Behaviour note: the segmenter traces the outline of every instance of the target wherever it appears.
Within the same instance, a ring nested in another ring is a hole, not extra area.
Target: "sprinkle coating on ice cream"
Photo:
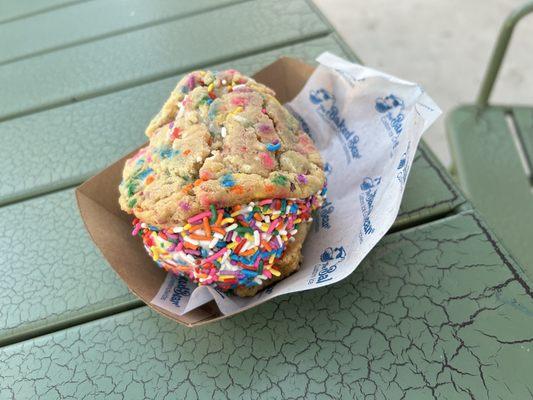
[[[208,210],[189,218],[187,224],[169,229],[159,229],[134,218],[132,235],[140,235],[147,252],[160,267],[176,275],[183,275],[199,285],[212,285],[225,292],[233,292],[240,296],[251,296],[261,289],[295,272],[299,267],[301,259],[301,247],[312,219],[312,213],[322,205],[326,191],[324,187],[320,193],[305,199],[268,199],[239,206],[217,209],[213,206]]]

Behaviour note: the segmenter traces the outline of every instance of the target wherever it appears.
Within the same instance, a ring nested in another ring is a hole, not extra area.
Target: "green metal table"
[[[34,2],[1,1],[0,6],[0,37],[7,37],[0,50],[0,399],[166,398],[477,398],[527,398],[533,391],[530,380],[533,304],[530,281],[464,197],[425,144],[421,144],[412,167],[400,213],[392,229],[354,274],[339,284],[306,293],[286,296],[230,319],[195,329],[185,328],[154,313],[130,294],[91,242],[78,213],[73,192],[75,186],[144,141],[143,129],[181,75],[191,69],[233,67],[250,74],[284,54],[310,61],[325,50],[357,60],[310,1],[301,0],[197,1],[42,0]]]

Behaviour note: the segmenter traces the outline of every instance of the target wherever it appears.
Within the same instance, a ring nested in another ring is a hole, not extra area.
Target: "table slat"
[[[197,66],[222,62],[247,55],[327,34],[330,30],[303,0],[278,0],[270,1],[262,0],[237,5],[143,29],[4,65],[0,67],[0,85],[2,92],[0,99],[0,120],[22,115],[155,80],[185,72]],[[246,22],[239,24],[231,23],[238,20]]]
[[[29,1],[19,0],[2,0],[0,3],[0,23],[18,18],[22,18],[50,10],[54,10],[68,5],[80,2],[80,0],[33,0]]]
[[[193,329],[185,328],[145,308],[127,312],[0,349],[1,389],[8,398],[42,398],[46,397],[155,399],[180,398],[196,399],[249,398],[369,398],[390,400],[407,398],[488,399],[528,399],[533,390],[530,376],[533,363],[530,351],[533,304],[530,288],[518,268],[475,214],[467,213],[391,235],[382,241],[358,270],[340,284],[276,299],[233,318]]]
[[[52,12],[39,14],[32,17],[17,20],[0,25],[0,37],[7,38],[0,48],[0,64],[41,53],[114,34],[163,21],[177,18],[242,1],[243,0],[197,0],[193,1],[157,0],[94,0],[56,10]],[[23,1],[19,3],[29,3]]]

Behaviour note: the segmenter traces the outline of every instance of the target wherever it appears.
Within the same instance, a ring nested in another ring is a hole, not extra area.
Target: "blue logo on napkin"
[[[314,284],[316,279],[317,284],[323,283],[331,280],[334,278],[330,275],[337,269],[339,262],[343,261],[346,257],[346,252],[343,246],[339,246],[337,247],[327,247],[322,253],[320,257],[321,263],[319,263],[314,266],[311,279],[308,281],[308,285]]]
[[[374,205],[375,198],[378,188],[381,183],[381,177],[377,176],[379,177],[374,178],[366,177],[360,185],[361,193],[359,197],[361,210],[363,217],[363,224],[362,231],[360,234],[361,241],[363,234],[368,235],[374,232],[374,228],[371,221],[370,215],[373,209]]]
[[[170,300],[173,305],[180,308],[180,302],[183,297],[189,297],[191,293],[190,289],[188,286],[188,282],[187,278],[183,276],[179,276],[177,279],[177,284],[174,286],[172,295]]]
[[[340,136],[344,142],[345,147],[345,151],[348,156],[348,161],[361,157],[358,147],[359,137],[355,132],[347,127],[345,118],[341,114],[336,102],[335,96],[324,88],[310,91],[309,99],[311,103],[317,106],[317,112],[320,117],[339,133]]]
[[[408,156],[410,148],[410,144],[409,142],[406,152],[403,153],[397,167],[397,174],[396,176],[402,187],[404,186],[407,180],[408,175],[410,166],[409,163]]]
[[[399,138],[403,130],[403,122],[405,118],[404,109],[404,101],[396,95],[391,94],[385,97],[380,97],[376,99],[375,108],[379,113],[384,114],[381,118],[381,120],[388,133],[394,149],[399,143]]]
[[[329,162],[325,162],[324,169],[324,170],[326,177],[330,176],[333,170],[333,168]]]
[[[343,246],[338,246],[340,247],[329,247],[324,250],[320,257],[321,262],[326,262],[331,261],[336,259],[340,259],[343,260],[346,256],[346,252]]]
[[[326,198],[322,206],[319,211],[320,219],[320,226],[325,229],[329,229],[331,228],[330,219],[330,214],[334,213],[335,208],[332,202],[327,198]]]

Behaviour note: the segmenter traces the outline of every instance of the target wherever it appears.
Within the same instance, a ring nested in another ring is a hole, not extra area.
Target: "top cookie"
[[[298,121],[278,102],[272,90],[235,70],[220,72],[196,71],[189,74],[180,81],[161,110],[151,122],[146,131],[150,143],[126,162],[120,187],[120,204],[122,209],[149,224],[161,228],[165,228],[184,224],[187,218],[209,208],[212,203],[218,207],[227,207],[267,198],[303,198],[313,195],[323,187],[325,180],[321,158],[311,139],[300,129]]]

